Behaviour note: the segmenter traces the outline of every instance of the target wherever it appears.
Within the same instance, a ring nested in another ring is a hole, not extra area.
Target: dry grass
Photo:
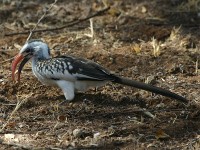
[[[195,11],[199,11],[200,9],[200,0],[187,0],[187,2],[182,2],[178,7],[179,10],[181,11],[188,12],[189,11],[190,12]]]
[[[161,53],[161,42],[154,38],[154,37],[150,40],[152,41],[150,42],[153,48],[153,56],[155,57],[159,57],[159,56]]]
[[[8,118],[4,124],[2,126],[0,130],[0,132],[3,132],[6,127],[14,117],[19,109],[20,109],[21,106],[27,102],[30,97],[31,99],[32,94],[28,95],[27,95],[22,99],[17,98],[17,103],[14,109],[10,114],[8,117]]]

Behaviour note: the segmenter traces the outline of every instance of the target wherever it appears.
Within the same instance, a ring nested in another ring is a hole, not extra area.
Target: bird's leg
[[[73,100],[74,96],[75,96],[74,91],[74,83],[69,81],[61,80],[57,81],[56,81],[58,86],[61,88],[64,94],[66,100],[60,104],[65,104],[63,103],[68,102],[72,100]]]
[[[66,105],[65,104],[70,102],[71,101],[64,100],[60,102],[59,105],[60,106]]]

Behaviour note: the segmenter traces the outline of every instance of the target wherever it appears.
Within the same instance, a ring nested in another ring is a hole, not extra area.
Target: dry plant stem
[[[14,59],[14,57],[11,58],[1,62],[0,63],[1,64],[5,63]]]
[[[27,42],[31,37],[33,33],[36,29],[41,21],[46,15],[48,11],[50,11],[55,4],[56,4],[57,0],[55,0],[54,3],[51,4],[51,5],[45,12],[38,21],[34,28],[31,30],[29,35],[26,41]],[[0,64],[2,64],[14,59],[14,57],[11,58],[4,61],[0,62]],[[26,32],[29,33],[29,32],[30,31]]]
[[[91,17],[90,21],[90,25],[91,35],[92,39],[94,36],[94,32],[93,23],[93,19]]]
[[[18,100],[18,101],[14,109],[11,113],[7,121],[5,122],[0,130],[0,133],[3,132],[3,131],[13,117],[14,115],[21,106],[23,104],[28,100],[28,98],[32,97],[31,96],[27,96],[27,97],[21,100]]]
[[[32,149],[36,147],[33,147],[22,144],[18,144],[13,142],[14,143],[9,142],[11,143],[2,142],[3,145],[12,146],[22,149]],[[39,149],[39,148],[38,147],[38,149]],[[41,149],[42,149],[42,148],[41,147]]]
[[[90,34],[84,34],[87,36],[91,38],[95,37],[94,36],[94,32],[93,23],[93,19],[91,17],[90,22],[90,32],[91,30]]]
[[[57,0],[55,0],[54,3],[51,4],[51,5],[45,12],[38,21],[34,28],[32,29],[26,41],[27,42],[29,40],[33,33],[36,29],[41,21],[46,15],[48,11],[50,11],[55,4],[56,4]]]
[[[160,44],[161,46],[160,42],[156,41],[158,40],[153,37],[151,43],[151,44],[153,48],[153,53],[154,57],[158,57],[160,54]]]
[[[53,147],[36,147],[28,145],[21,144],[15,143],[14,142],[10,143],[2,142],[1,144],[9,146],[11,146],[15,147],[16,150],[16,148],[21,149],[27,149],[27,150],[31,149],[35,149],[39,150],[42,149],[57,150],[63,150],[61,148]],[[72,148],[71,150],[73,150]]]
[[[110,7],[107,7],[103,9],[98,11],[93,14],[92,14],[85,18],[81,19],[79,19],[68,24],[63,26],[54,28],[46,29],[41,29],[32,31],[32,33],[41,32],[52,31],[61,30],[65,28],[74,26],[75,25],[90,19],[95,17],[98,16],[102,15],[104,13],[110,9]],[[25,31],[23,32],[16,32],[5,34],[5,36],[12,36],[22,34],[28,34],[29,32],[30,31]]]
[[[197,60],[195,64],[195,72],[197,76],[199,74],[198,69],[198,65],[199,61],[198,63],[198,58],[197,56]]]

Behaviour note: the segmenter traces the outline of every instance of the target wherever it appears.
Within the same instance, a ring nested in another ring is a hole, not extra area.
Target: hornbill
[[[30,40],[24,45],[20,51],[15,57],[12,63],[12,77],[15,81],[15,74],[16,68],[18,63],[21,62],[18,69],[18,81],[20,81],[20,75],[23,68],[26,63],[31,59],[32,61],[32,70],[34,74],[38,79],[40,81],[44,84],[48,85],[57,86],[61,88],[64,94],[66,100],[70,101],[74,99],[76,91],[85,91],[92,87],[97,87],[105,85],[108,82],[117,83],[137,88],[152,92],[158,94],[178,100],[182,102],[187,103],[187,99],[179,95],[164,89],[140,82],[132,80],[110,73],[109,71],[98,64],[92,61],[85,59],[68,56],[60,56],[51,58],[50,54],[50,50],[47,44],[40,40]]]

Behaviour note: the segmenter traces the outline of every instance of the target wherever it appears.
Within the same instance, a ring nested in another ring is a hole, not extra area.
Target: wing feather
[[[86,59],[78,58],[67,56],[60,56],[58,57],[53,58],[46,60],[41,60],[43,65],[43,67],[39,67],[43,69],[44,70],[40,72],[48,72],[48,74],[43,74],[44,77],[44,75],[48,78],[54,78],[59,79],[70,80],[74,79],[74,77],[78,80],[85,81],[83,80],[96,81],[104,81],[106,80],[111,81],[115,80],[115,76],[109,72],[109,71],[98,64],[92,61]]]

